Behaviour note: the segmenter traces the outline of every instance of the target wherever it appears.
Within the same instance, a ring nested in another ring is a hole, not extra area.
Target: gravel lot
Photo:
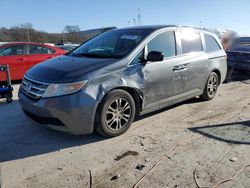
[[[3,188],[38,187],[91,187],[91,182],[93,187],[104,188],[131,187],[156,164],[152,171],[143,178],[138,187],[152,188],[163,187],[211,187],[217,183],[233,176],[238,170],[242,169],[232,180],[224,183],[218,187],[250,187],[250,166],[250,76],[244,75],[229,83],[221,86],[215,99],[209,102],[203,102],[198,99],[194,99],[173,107],[161,110],[142,117],[135,122],[127,133],[116,138],[107,139],[96,134],[81,136],[73,136],[45,129],[28,123],[23,114],[17,100],[16,92],[19,85],[15,85],[15,101],[10,105],[0,100],[0,152],[1,182]]]

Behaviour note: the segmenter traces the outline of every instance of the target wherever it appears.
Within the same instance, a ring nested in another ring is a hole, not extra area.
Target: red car
[[[10,68],[11,81],[12,80],[21,80],[26,71],[36,64],[46,60],[66,53],[64,50],[51,46],[37,43],[25,42],[17,42],[13,43],[8,43],[1,46],[0,47],[0,65],[3,64],[8,64]],[[4,81],[6,80],[5,75],[6,74],[0,73],[0,81]]]

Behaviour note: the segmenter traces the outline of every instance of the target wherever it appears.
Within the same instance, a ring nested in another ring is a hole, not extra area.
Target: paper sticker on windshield
[[[136,35],[125,35],[121,36],[121,39],[136,40],[138,39],[138,36]]]

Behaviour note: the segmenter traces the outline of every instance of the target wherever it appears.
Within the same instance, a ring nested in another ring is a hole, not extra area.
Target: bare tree
[[[66,25],[64,30],[66,30],[64,31],[68,33],[72,33],[79,32],[80,31],[80,27],[77,25]]]
[[[64,31],[63,29],[64,34],[56,33],[49,33],[41,31],[35,30],[30,22],[25,24],[23,24],[9,28],[0,27],[0,41],[3,42],[18,42],[29,41],[41,43],[57,43],[64,39],[64,42],[67,41],[75,43],[81,43],[87,40],[95,35],[100,34],[98,33],[94,34],[90,36],[91,35],[81,33],[80,30],[79,26],[75,25],[69,25],[65,26]],[[105,32],[105,29],[102,31]]]
[[[9,34],[9,30],[6,28],[2,27],[1,29],[0,27],[0,41],[10,41],[11,40]]]
[[[64,40],[67,40],[68,42],[79,43],[80,40],[81,42],[81,36],[79,32],[80,32],[80,27],[77,25],[66,25],[63,31],[63,36]]]
[[[4,28],[5,27],[0,28],[0,41],[3,42],[18,42],[29,41],[43,43],[56,43],[60,41],[62,37],[61,34],[55,33],[47,33],[42,31],[38,31],[34,29],[33,29],[31,25],[25,25],[23,24],[18,26],[12,27],[10,29]]]
[[[30,32],[32,28],[33,30],[33,25],[30,23],[24,23],[26,24],[21,24],[20,28],[22,28],[26,30],[27,37],[27,41],[30,42]]]

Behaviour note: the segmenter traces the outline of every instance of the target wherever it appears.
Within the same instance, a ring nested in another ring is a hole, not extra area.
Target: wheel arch
[[[221,83],[221,73],[218,69],[214,69],[210,72],[214,72],[218,75],[219,81],[219,86]]]
[[[143,105],[143,96],[142,92],[137,89],[131,87],[125,86],[121,86],[113,88],[112,89],[105,93],[105,95],[103,95],[96,109],[96,111],[95,116],[99,108],[101,103],[106,96],[106,95],[112,91],[117,90],[123,90],[129,93],[132,97],[135,103],[136,111],[136,115],[137,117],[140,113],[142,109]]]

